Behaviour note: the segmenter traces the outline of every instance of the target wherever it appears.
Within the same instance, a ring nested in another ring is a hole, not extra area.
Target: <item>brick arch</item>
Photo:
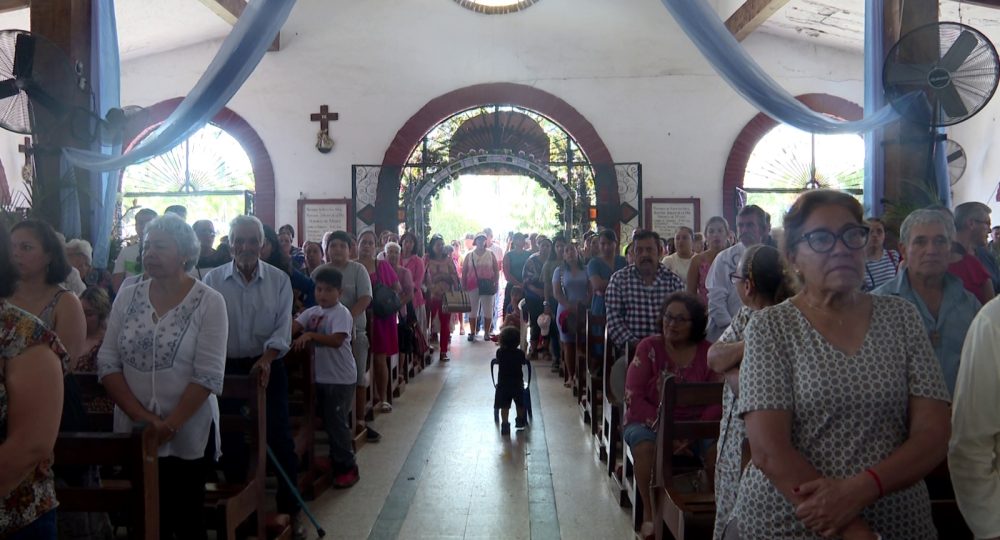
[[[736,217],[737,188],[742,188],[746,169],[751,154],[760,140],[780,123],[764,113],[759,113],[744,127],[735,140],[730,151],[724,171],[723,180],[723,216],[733,225]],[[797,96],[798,100],[813,110],[850,121],[860,120],[863,116],[863,110],[861,106],[842,98],[822,93],[814,93]]]
[[[254,213],[264,224],[275,225],[275,175],[272,162],[263,141],[253,127],[242,117],[228,107],[224,107],[209,121],[236,139],[249,157],[254,175]],[[159,126],[177,107],[183,98],[179,97],[162,101],[146,109],[146,114],[141,115],[143,122],[139,124],[130,124],[126,126],[123,138],[125,151],[129,150]]]
[[[456,113],[475,107],[497,103],[513,105],[536,111],[562,127],[575,139],[594,167],[596,202],[598,209],[598,225],[617,229],[620,217],[617,179],[610,152],[592,124],[570,104],[555,95],[530,86],[512,83],[487,83],[465,87],[442,95],[429,101],[401,127],[385,152],[382,163],[383,172],[380,176],[377,191],[375,218],[376,228],[394,230],[398,223],[398,217],[401,168],[413,150],[428,132],[442,121]]]

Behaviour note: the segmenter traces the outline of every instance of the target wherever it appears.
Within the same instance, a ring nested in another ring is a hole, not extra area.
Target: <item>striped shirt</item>
[[[865,276],[865,281],[863,287],[863,291],[870,291],[894,278],[896,275],[900,261],[900,256],[898,252],[894,250],[883,249],[882,257],[876,261],[865,261],[865,267],[866,271]]]

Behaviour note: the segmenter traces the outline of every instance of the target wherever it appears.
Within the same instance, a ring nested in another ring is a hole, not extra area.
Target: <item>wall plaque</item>
[[[657,198],[645,198],[645,228],[657,232],[662,238],[673,238],[679,227],[684,226],[690,227],[694,232],[699,232],[701,227],[700,216],[700,199],[695,198],[681,199]]]

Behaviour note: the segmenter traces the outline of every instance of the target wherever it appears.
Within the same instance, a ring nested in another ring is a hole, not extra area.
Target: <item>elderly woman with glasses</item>
[[[660,308],[661,334],[646,337],[639,342],[633,360],[629,363],[626,379],[625,399],[626,403],[624,439],[631,449],[635,462],[636,485],[642,486],[643,516],[649,521],[653,516],[650,486],[652,467],[655,456],[656,432],[653,426],[657,417],[664,377],[672,375],[680,382],[711,382],[721,379],[708,367],[707,356],[711,344],[705,338],[707,316],[704,305],[696,296],[680,291],[667,297]],[[674,418],[681,420],[718,419],[721,415],[721,407],[677,407]],[[653,523],[648,521],[642,525],[641,537],[653,534]],[[677,448],[681,452],[687,449]]]
[[[739,378],[740,395],[736,412],[744,419],[753,459],[743,476],[730,528],[742,538],[813,538],[817,537],[937,539],[924,477],[945,458],[949,433],[948,392],[917,309],[905,299],[862,293],[868,227],[864,224],[861,205],[852,196],[838,191],[816,190],[801,195],[784,218],[786,260],[802,282],[800,292],[787,301],[756,314],[746,328],[745,352]]]

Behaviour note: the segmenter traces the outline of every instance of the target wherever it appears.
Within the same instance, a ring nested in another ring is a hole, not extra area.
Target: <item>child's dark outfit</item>
[[[522,366],[528,363],[524,352],[519,349],[499,348],[497,352],[498,370],[498,380],[495,394],[494,409],[509,409],[513,400],[519,414],[516,420],[517,427],[524,427],[526,420],[521,416],[525,404],[523,402],[524,392]]]

